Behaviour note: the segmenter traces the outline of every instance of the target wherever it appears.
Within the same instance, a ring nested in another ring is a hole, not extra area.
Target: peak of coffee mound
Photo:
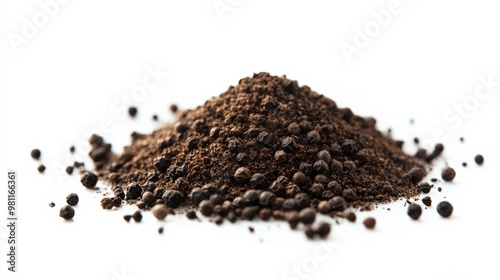
[[[115,196],[133,203],[145,210],[162,203],[172,208],[184,207],[193,208],[200,206],[202,214],[212,215],[214,205],[218,216],[241,216],[251,218],[262,210],[279,212],[300,210],[308,207],[317,208],[322,201],[331,206],[322,212],[334,211],[337,202],[344,201],[355,208],[370,209],[378,203],[386,203],[401,198],[409,198],[420,194],[416,184],[426,175],[422,159],[405,154],[401,148],[401,144],[377,130],[375,119],[356,116],[349,108],[339,108],[334,101],[313,91],[307,86],[299,86],[298,82],[264,73],[260,73],[240,80],[237,86],[230,86],[228,90],[195,109],[178,112],[174,122],[148,135],[133,133],[131,145],[126,147],[121,154],[112,154],[110,146],[95,134],[90,141],[93,147],[90,154],[99,177],[111,184]]]

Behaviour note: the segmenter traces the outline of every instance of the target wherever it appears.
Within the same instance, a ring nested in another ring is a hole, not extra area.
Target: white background
[[[310,279],[499,279],[497,254],[500,248],[497,209],[500,186],[496,180],[499,164],[498,131],[500,88],[497,84],[489,93],[482,85],[481,79],[500,81],[499,5],[494,1],[400,1],[397,10],[382,27],[374,22],[373,12],[387,11],[390,1],[211,1],[70,1],[54,10],[45,25],[29,34],[21,33],[33,17],[45,13],[40,4],[48,1],[1,1],[2,30],[1,53],[0,133],[1,195],[1,212],[6,213],[6,173],[9,168],[18,170],[18,273],[7,272],[5,261],[0,265],[1,279],[154,279]],[[99,206],[100,195],[83,189],[77,176],[61,176],[59,168],[71,162],[67,147],[77,145],[79,154],[84,154],[88,133],[97,130],[119,150],[128,143],[130,131],[148,132],[173,118],[167,107],[174,102],[182,108],[191,108],[224,91],[241,78],[260,71],[288,76],[335,100],[341,106],[349,107],[357,114],[377,117],[380,130],[393,129],[395,138],[405,139],[407,152],[414,152],[413,136],[432,144],[432,134],[441,131],[446,148],[444,157],[428,177],[436,177],[446,162],[457,169],[457,177],[453,183],[437,183],[444,191],[431,190],[434,205],[426,210],[418,223],[409,219],[402,201],[368,213],[358,213],[358,222],[335,225],[328,241],[309,242],[301,231],[291,232],[286,224],[254,222],[255,234],[249,234],[247,222],[218,227],[208,222],[191,222],[182,217],[168,217],[165,222],[158,222],[147,212],[141,224],[126,224],[120,216],[134,210],[104,211]],[[65,222],[57,215],[69,192],[78,192],[80,199],[73,222]],[[136,91],[151,68],[170,73],[152,89],[139,96]],[[451,219],[441,219],[434,206],[445,197],[455,206]],[[37,163],[29,157],[30,150],[37,146],[43,153],[41,161],[48,167],[43,176],[36,171]],[[139,116],[133,121],[125,116],[124,101],[139,106]],[[359,220],[369,215],[377,217],[377,230],[366,231]],[[348,62],[340,47],[343,42],[358,48]],[[6,226],[0,228],[2,260],[6,258]],[[368,42],[354,42],[368,25],[372,32]],[[475,153],[483,153],[487,161],[480,167],[473,163]],[[219,16],[214,3],[231,8]],[[156,112],[162,122],[154,123],[150,118]],[[166,231],[160,236],[156,231],[161,224]],[[294,274],[293,267],[298,267],[303,273]],[[460,165],[464,160],[470,165],[466,169]],[[52,200],[56,203],[55,209],[47,206]],[[481,99],[473,96],[478,87]]]

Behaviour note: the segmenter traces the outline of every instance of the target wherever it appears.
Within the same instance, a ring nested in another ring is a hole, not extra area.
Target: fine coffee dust
[[[365,210],[372,209],[377,203],[387,203],[398,199],[415,197],[421,192],[417,185],[425,175],[425,166],[443,151],[441,144],[431,154],[421,151],[415,156],[406,155],[401,148],[403,142],[393,140],[376,129],[376,119],[357,116],[349,108],[339,108],[335,102],[285,77],[272,76],[266,73],[260,73],[240,80],[238,85],[232,86],[218,97],[212,98],[196,109],[177,112],[177,119],[172,123],[147,135],[132,132],[132,143],[119,154],[111,153],[111,146],[99,136],[93,135],[90,141],[92,145],[90,156],[95,164],[95,174],[102,180],[110,184],[115,197],[136,205],[142,209],[150,209],[157,204],[166,204],[169,208],[200,209],[204,216],[225,217],[233,223],[237,218],[252,219],[257,216],[267,218],[284,219],[290,211],[293,217],[306,207],[318,211],[318,205],[322,205],[321,213],[327,214],[337,209],[329,209],[324,202],[330,205],[340,198],[351,206]],[[85,172],[81,182],[92,189],[97,181],[93,172]],[[141,197],[146,191],[155,197],[145,202]]]

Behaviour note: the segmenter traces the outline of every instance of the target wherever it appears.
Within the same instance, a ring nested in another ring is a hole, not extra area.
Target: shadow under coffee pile
[[[94,161],[99,178],[111,184],[115,195],[143,209],[149,209],[156,204],[166,204],[169,208],[196,209],[201,205],[201,213],[207,216],[215,215],[220,219],[225,217],[233,221],[239,217],[249,219],[259,215],[263,219],[285,217],[286,213],[310,207],[316,210],[320,204],[324,214],[344,209],[343,201],[356,208],[370,209],[376,204],[417,196],[419,191],[416,185],[425,175],[423,161],[402,151],[400,142],[393,140],[376,129],[374,119],[356,116],[347,108],[339,108],[334,101],[316,93],[306,86],[299,86],[297,82],[263,73],[239,80],[239,85],[232,86],[224,93],[207,101],[196,109],[178,112],[176,121],[148,135],[133,133],[131,145],[126,147],[121,154],[110,153],[110,146],[95,134],[90,141],[93,147],[90,155]],[[108,208],[121,205],[109,198],[103,207]]]

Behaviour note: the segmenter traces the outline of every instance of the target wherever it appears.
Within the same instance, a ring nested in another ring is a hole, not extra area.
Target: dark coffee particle
[[[436,178],[431,178],[431,182],[436,182],[439,180]]]
[[[46,167],[42,164],[43,165],[39,165],[37,169],[39,173],[42,173],[43,174],[46,169]]]
[[[438,187],[438,191],[441,192],[442,191],[442,187]]]
[[[77,194],[76,193],[72,193],[70,194],[66,197],[66,201],[68,205],[73,206],[77,205],[79,201],[79,198]]]
[[[64,219],[68,220],[73,218],[75,214],[75,212],[74,208],[68,205],[64,205],[60,210],[59,216],[63,218]]]
[[[86,171],[86,172],[83,173],[80,180],[83,185],[84,186],[88,188],[93,188],[96,186],[98,179],[97,175],[94,174],[94,173]]]
[[[419,144],[419,138],[415,137],[413,140],[415,144]]]
[[[198,218],[196,212],[197,211],[191,210],[190,210],[186,212],[186,217],[191,220],[197,219]]]
[[[455,170],[449,166],[442,171],[441,176],[443,180],[449,182],[451,181],[455,178],[456,174]]]
[[[331,225],[328,223],[324,222],[320,222],[316,230],[316,232],[321,238],[325,238],[330,234],[331,230]]]
[[[50,202],[49,205],[51,208],[55,207],[55,203],[54,202]]]
[[[374,229],[374,228],[376,224],[376,220],[372,217],[370,217],[366,218],[363,222],[364,226],[368,229]]]
[[[71,175],[73,173],[74,169],[72,166],[67,166],[65,170],[68,175]]]
[[[479,155],[476,155],[474,159],[475,161],[478,165],[482,165],[484,162],[484,157],[482,155],[478,154]]]
[[[74,146],[70,146],[69,151],[71,152],[69,153],[74,153],[75,151],[75,147]]]
[[[440,216],[441,214],[441,216],[446,218],[450,216],[452,216],[451,215],[453,211],[453,207],[450,203],[446,201],[442,201],[437,205],[436,209]]]
[[[463,162],[462,165],[463,167],[467,167],[467,163],[465,162]]]
[[[250,170],[248,168],[244,167],[239,167],[234,174],[234,178],[236,182],[240,183],[244,183],[248,181],[252,175]]]
[[[224,219],[225,218],[219,215],[215,215],[217,216],[214,218],[214,223],[217,225],[221,225],[223,223]]]
[[[299,213],[299,217],[302,223],[306,225],[311,224],[315,221],[316,215],[316,213],[314,209],[310,208],[303,208]]]
[[[129,107],[128,109],[128,113],[131,117],[135,117],[136,116],[138,111],[137,108],[132,106],[133,107]]]
[[[159,234],[163,234],[164,230],[163,227],[159,227],[161,228],[158,228],[158,232]]]
[[[351,222],[355,222],[356,221],[356,217],[355,213],[350,211],[350,213],[349,211],[346,215],[346,219]]]
[[[170,110],[172,113],[176,113],[178,110],[178,106],[175,104],[171,104],[170,106]]]
[[[133,218],[135,222],[140,222],[142,219],[142,215],[140,211],[136,211],[132,216],[132,218]]]
[[[418,184],[418,188],[422,193],[426,194],[430,192],[433,186],[426,182],[425,182]]]
[[[287,222],[288,222],[291,229],[296,229],[298,225],[301,220],[300,216],[298,211],[290,211],[285,214],[285,218]]]
[[[132,216],[133,215],[124,215],[123,217],[126,222],[129,222],[131,220]]]
[[[201,202],[199,206],[200,212],[203,216],[209,217],[211,216],[213,212],[213,208],[214,206],[212,202],[208,200],[205,200]]]
[[[416,220],[420,217],[422,213],[422,209],[421,206],[416,203],[412,203],[408,206],[407,213],[412,219]]]
[[[250,233],[254,233],[254,231],[255,231],[253,227],[248,227],[248,228],[250,232]]]
[[[422,199],[422,203],[427,206],[431,206],[432,202],[432,201],[431,197],[427,196],[423,198]]]
[[[154,114],[152,117],[153,120],[156,121],[158,120],[158,115]]]
[[[316,234],[316,229],[315,231],[311,225],[307,225],[304,230],[305,234],[309,239],[313,239]]]
[[[40,159],[41,155],[41,151],[38,149],[33,149],[31,152],[31,156],[32,158],[37,160]]]

